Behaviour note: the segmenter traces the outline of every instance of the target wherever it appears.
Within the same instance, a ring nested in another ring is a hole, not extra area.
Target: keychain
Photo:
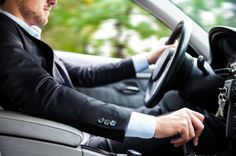
[[[218,106],[219,104],[218,109],[215,115],[217,117],[224,117],[224,108],[226,103],[227,97],[226,92],[227,94],[227,89],[225,86],[224,88],[220,88],[220,94],[218,96]]]

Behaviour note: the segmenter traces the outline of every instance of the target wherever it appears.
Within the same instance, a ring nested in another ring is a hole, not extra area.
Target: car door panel
[[[147,79],[143,79],[137,78],[135,79],[129,79],[125,80],[115,83],[103,86],[91,88],[78,88],[78,92],[79,91],[97,99],[105,102],[115,104],[121,106],[132,108],[136,108],[143,105],[144,103],[145,88],[147,81]]]
[[[104,102],[115,104],[121,106],[132,108],[136,108],[143,105],[144,103],[144,98],[146,86],[149,78],[150,77],[151,69],[149,69],[137,74],[135,79],[129,79],[103,86],[95,87],[90,88],[82,87],[77,88],[78,91],[95,98]],[[79,65],[94,65],[102,63],[112,62],[119,61],[119,59],[110,58],[106,58],[97,56],[92,56],[79,54],[75,54],[64,52],[57,52],[58,56],[62,58],[66,61]]]

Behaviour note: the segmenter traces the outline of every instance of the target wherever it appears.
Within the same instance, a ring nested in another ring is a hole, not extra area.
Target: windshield
[[[178,6],[178,7],[188,15],[195,21],[200,25],[207,31],[208,31],[213,27],[219,25],[229,26],[232,27],[236,27],[236,1],[234,0],[171,0],[171,2]]]

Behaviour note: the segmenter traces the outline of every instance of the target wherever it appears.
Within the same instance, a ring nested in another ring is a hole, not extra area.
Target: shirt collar
[[[38,39],[42,38],[41,37],[41,34],[42,30],[37,26],[34,25],[32,26],[27,25],[27,24],[18,18],[6,11],[0,9],[0,13],[1,13],[7,16],[17,23],[19,25],[25,30],[32,36]]]

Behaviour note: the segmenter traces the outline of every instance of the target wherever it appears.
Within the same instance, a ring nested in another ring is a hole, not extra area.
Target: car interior
[[[104,86],[89,88],[78,88],[78,91],[103,101],[116,104],[123,107],[136,108],[144,104],[150,108],[156,105],[163,97],[167,99],[167,102],[170,107],[178,107],[172,103],[177,102],[170,98],[170,94],[175,94],[183,100],[191,101],[193,103],[199,103],[201,99],[205,99],[205,103],[218,103],[219,88],[227,85],[228,92],[226,96],[232,100],[228,108],[228,113],[226,127],[227,128],[225,136],[232,140],[236,139],[235,122],[235,103],[233,95],[236,90],[229,90],[235,87],[232,80],[226,84],[226,80],[231,80],[235,78],[236,64],[235,65],[236,39],[236,29],[222,26],[212,28],[209,34],[204,31],[191,19],[174,5],[168,1],[159,1],[154,4],[154,0],[134,0],[132,1],[160,20],[171,28],[172,32],[169,37],[168,43],[173,43],[177,38],[179,42],[177,49],[170,49],[161,55],[156,64],[143,72],[137,74],[137,78],[125,80]],[[94,156],[117,155],[138,156],[143,154],[130,150],[125,154],[107,152],[98,149],[94,149],[84,145],[90,134],[81,131],[73,127],[61,123],[27,115],[22,113],[0,109],[0,156]],[[57,55],[71,63],[83,65],[94,64],[119,61],[121,59],[112,58],[108,59],[103,57],[91,56],[84,56],[81,54],[69,53],[61,51],[56,51]],[[197,155],[186,144],[183,148],[183,156]],[[165,10],[174,10],[172,13]],[[217,107],[211,111],[216,111]],[[213,156],[217,156],[216,152]],[[179,16],[172,16],[174,14]]]

